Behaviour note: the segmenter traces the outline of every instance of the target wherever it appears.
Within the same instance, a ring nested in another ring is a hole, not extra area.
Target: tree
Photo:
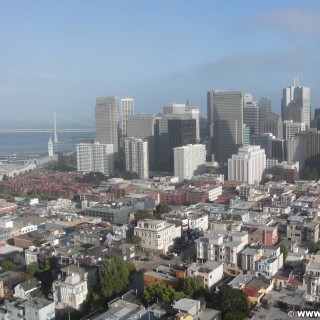
[[[114,256],[110,259],[104,261],[101,271],[101,287],[102,293],[106,299],[112,298],[121,293],[125,290],[128,285],[129,281],[129,272],[124,262],[118,256]]]
[[[140,246],[142,241],[141,237],[137,236],[138,235],[134,235],[132,236],[128,239],[128,243],[133,244],[139,246]]]
[[[21,278],[22,282],[26,281],[31,279],[33,277],[29,274],[24,272],[19,273],[21,274]]]
[[[287,262],[288,250],[285,244],[281,243],[280,246],[280,251],[283,255],[283,262],[285,263]]]
[[[40,271],[39,266],[37,262],[33,262],[27,266],[27,273],[31,275],[32,277],[37,273]]]
[[[223,285],[219,290],[218,297],[220,305],[220,308],[225,319],[233,320],[234,319],[238,320],[247,318],[249,314],[250,310],[250,303],[243,292],[237,289],[234,289],[228,285]],[[238,315],[235,319],[233,315]]]
[[[134,218],[136,222],[140,220],[147,219],[154,219],[154,217],[152,213],[148,211],[143,210],[139,210],[134,213]]]
[[[9,260],[6,260],[2,262],[1,267],[1,272],[12,271],[17,271],[17,267],[14,263]]]
[[[37,239],[35,239],[32,244],[37,247],[41,247],[43,243],[44,245],[45,241],[46,240]]]
[[[317,252],[319,248],[318,244],[314,242],[310,242],[308,245],[308,251],[311,253],[317,253]]]
[[[178,300],[186,296],[183,292],[178,292],[171,286],[162,281],[154,281],[152,284],[148,285],[144,292],[144,298],[148,304],[151,304],[157,301],[160,302],[167,303],[171,303],[176,300]]]
[[[195,298],[197,298],[203,294],[204,292],[203,278],[201,276],[197,276],[195,277],[190,277],[183,279],[182,283],[181,284],[181,291],[182,291],[187,295],[190,297]]]
[[[130,261],[126,261],[128,262],[125,262],[126,267],[129,272],[130,276],[134,274],[136,271],[136,267],[134,263]]]
[[[2,177],[2,181],[8,181],[9,179],[7,174],[4,174]]]
[[[160,218],[161,218],[161,215],[165,213],[169,213],[172,209],[168,204],[164,203],[159,203],[156,207],[156,208],[155,212],[157,217]]]
[[[83,306],[84,310],[90,311],[92,310],[96,310],[102,307],[104,307],[105,302],[101,294],[101,289],[100,285],[95,285],[95,286],[88,289],[88,293],[87,294],[86,299]]]

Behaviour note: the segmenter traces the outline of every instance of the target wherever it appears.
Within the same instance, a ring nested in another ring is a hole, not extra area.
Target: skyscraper
[[[257,104],[258,103],[253,100],[252,94],[248,93],[244,93],[244,101],[243,118],[243,122],[246,126],[250,128],[250,135],[259,133],[259,108]]]
[[[283,135],[283,129],[281,117],[276,113],[272,112],[268,112],[263,118],[261,118],[259,126],[260,126],[260,133],[272,133],[276,138],[281,139],[282,139]]]
[[[134,114],[134,100],[131,98],[123,98],[125,99],[121,99],[121,124],[122,136],[125,137],[127,136],[127,124],[128,116]]]
[[[95,112],[96,132],[96,141],[102,144],[114,144],[114,151],[118,153],[118,101],[117,97],[97,97],[96,100]]]
[[[101,144],[96,142],[94,143],[82,143],[76,145],[77,153],[77,170],[83,172],[100,172],[106,174],[114,174],[114,146],[111,144]]]
[[[225,164],[231,156],[236,153],[243,142],[243,114],[244,96],[243,92],[234,92],[210,91],[207,95],[207,118],[210,137],[213,141],[213,152],[217,161]]]
[[[288,87],[283,89],[283,93],[282,104],[281,108],[282,120],[294,120],[292,122],[305,123],[307,128],[310,128],[311,104],[310,106],[310,88],[306,87],[299,86],[297,79],[295,77],[293,86]]]
[[[259,117],[260,121],[264,119],[266,115],[270,113],[271,111],[271,100],[267,97],[262,97],[257,104],[259,108]]]
[[[149,167],[148,146],[148,142],[141,139],[137,139],[132,137],[125,139],[125,157],[126,171],[133,173],[137,173],[140,179],[147,179],[149,176]]]
[[[284,139],[289,139],[295,136],[299,133],[306,130],[306,124],[304,123],[296,123],[292,121],[294,120],[286,120],[284,121],[283,122],[283,135]]]
[[[196,119],[168,119],[168,129],[169,151],[169,164],[173,170],[174,165],[174,161],[173,148],[179,147],[190,144],[196,144]]]
[[[149,159],[149,163],[152,168],[155,163],[155,137],[154,133],[155,121],[155,115],[139,114],[134,115],[128,115],[127,124],[127,137],[132,137],[148,141]]]

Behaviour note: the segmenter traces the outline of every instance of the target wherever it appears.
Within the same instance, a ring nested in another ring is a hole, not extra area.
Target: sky
[[[256,101],[265,96],[271,97],[273,110],[279,113],[283,88],[292,85],[294,76],[298,76],[300,85],[310,87],[312,108],[320,108],[320,0],[270,0],[266,1],[248,0],[116,0],[112,1],[104,0],[8,1],[0,0],[0,126],[16,128],[39,124],[47,127],[54,112],[80,121],[93,122],[95,101],[98,96],[132,97],[135,101],[135,112],[155,114],[161,112],[164,105],[171,102],[186,103],[199,106],[201,115],[206,116],[206,101],[207,91],[218,89],[251,92]]]

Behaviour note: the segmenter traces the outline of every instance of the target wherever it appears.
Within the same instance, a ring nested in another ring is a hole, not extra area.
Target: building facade
[[[128,116],[134,114],[134,100],[131,98],[123,98],[125,99],[121,99],[121,124],[122,136],[125,137],[127,136],[127,124]]]
[[[114,151],[118,153],[118,119],[119,115],[118,106],[118,101],[117,97],[97,97],[96,100],[95,112],[96,134],[96,141],[102,144],[114,144]]]
[[[310,88],[306,87],[299,86],[297,79],[295,79],[293,86],[288,87],[283,89],[283,94],[281,110],[282,116],[282,120],[294,120],[292,122],[305,123],[306,127],[310,128],[311,113],[310,94]]]
[[[236,153],[243,142],[243,114],[244,96],[243,92],[233,92],[211,91],[207,93],[207,117],[209,134],[213,144],[213,152],[215,155],[215,160],[219,162],[226,163],[231,156]]]
[[[92,144],[82,143],[76,145],[77,153],[77,171],[86,172],[100,172],[109,175],[114,173],[114,144],[101,144],[96,142]]]
[[[200,144],[190,145],[174,148],[174,175],[178,177],[180,181],[183,181],[185,178],[195,176],[193,175],[201,174],[205,173],[206,154],[206,150],[205,146]]]
[[[125,157],[126,171],[133,173],[137,173],[140,179],[147,179],[149,176],[149,161],[148,146],[148,142],[141,139],[133,138],[125,138]]]
[[[149,249],[166,253],[171,246],[173,246],[174,240],[176,238],[181,237],[181,226],[175,226],[175,225],[162,220],[145,219],[143,220],[139,220],[137,226],[134,230],[134,235],[139,236],[142,240],[142,245],[145,249]]]
[[[260,146],[245,146],[241,148],[240,147],[237,155],[233,155],[228,161],[228,176],[229,180],[234,181],[240,181],[245,182],[249,184],[253,184],[261,181],[266,167],[266,157],[264,149],[260,149]]]

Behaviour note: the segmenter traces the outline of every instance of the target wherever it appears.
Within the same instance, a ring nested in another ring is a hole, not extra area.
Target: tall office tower
[[[279,139],[278,139],[270,133],[259,133],[261,134],[252,135],[250,138],[250,144],[252,145],[256,145],[260,146],[260,148],[265,150],[266,158],[269,159],[275,159],[279,161],[284,161],[286,156],[285,151],[285,140]]]
[[[82,143],[76,145],[77,153],[77,170],[83,172],[100,172],[108,175],[114,173],[114,148],[113,144],[101,144],[97,142],[93,143]]]
[[[265,117],[260,120],[260,133],[272,133],[276,138],[281,139],[282,139],[283,135],[282,122],[281,117],[277,114],[273,112],[269,112]]]
[[[274,138],[272,141],[272,159],[275,159],[281,162],[286,160],[286,141],[287,140]]]
[[[281,112],[282,116],[282,120],[293,120],[293,122],[305,123],[308,130],[310,127],[311,105],[310,104],[310,88],[306,87],[299,86],[298,79],[294,78],[294,85],[283,89],[282,107]]]
[[[260,146],[260,148],[265,150],[266,158],[268,159],[272,159],[272,142],[275,137],[270,133],[259,133],[261,134],[252,135],[250,138],[250,145],[255,146]]]
[[[305,162],[305,151],[306,147],[304,138],[300,136],[297,136],[286,140],[287,162],[299,162],[299,166],[300,172],[304,172]]]
[[[133,173],[137,173],[140,179],[147,179],[149,176],[149,165],[148,146],[148,142],[141,139],[130,137],[125,139],[125,157],[126,171]]]
[[[201,174],[205,173],[206,167],[205,168],[206,160],[206,149],[204,145],[198,144],[193,144],[195,145],[190,145],[174,148],[174,175],[178,177],[181,182],[186,178],[194,175]]]
[[[54,154],[53,149],[53,143],[51,138],[50,136],[48,143],[48,155],[49,157],[53,157]]]
[[[256,134],[259,133],[259,107],[254,103],[246,103],[243,110],[243,122],[246,126],[250,128],[250,135]]]
[[[148,141],[149,163],[152,168],[155,163],[155,134],[154,130],[155,124],[155,115],[140,114],[135,115],[129,115],[127,121],[127,137],[132,137]]]
[[[97,97],[96,100],[95,112],[96,132],[96,141],[102,144],[114,144],[114,151],[118,153],[118,101],[117,97]]]
[[[250,131],[250,127],[249,127],[244,124],[243,127],[243,145],[250,145],[250,135],[251,137]]]
[[[320,130],[320,108],[317,108],[313,111],[315,111],[314,115],[313,124],[313,128],[318,129],[316,130]]]
[[[306,130],[306,124],[304,123],[296,123],[292,121],[294,120],[286,120],[284,121],[283,122],[283,128],[284,132],[283,135],[285,139],[289,139],[295,136],[299,133]]]
[[[310,129],[312,130],[304,131],[298,134],[305,142],[305,174],[307,175],[312,173],[312,179],[314,179],[320,176],[320,132],[315,129]]]
[[[196,121],[196,138],[198,143],[200,140],[200,112],[198,107],[189,105],[173,103],[164,106],[163,109],[163,117],[165,118],[169,118],[176,117],[186,119],[195,119]]]
[[[259,182],[263,179],[263,175],[266,168],[266,157],[265,150],[260,148],[260,146],[249,146],[251,145],[239,148],[238,154],[233,154],[231,158],[228,159],[228,181],[238,181],[247,183],[252,185]]]
[[[179,147],[190,144],[197,144],[196,133],[196,119],[168,119],[168,129],[169,151],[169,162],[172,170],[174,167],[174,153],[173,148]]]
[[[127,124],[128,116],[134,114],[134,100],[131,98],[123,98],[125,99],[121,99],[121,123],[122,137],[126,137],[127,135]]]
[[[233,92],[211,91],[207,93],[207,115],[209,134],[213,141],[213,151],[215,156],[215,160],[222,163],[226,163],[232,154],[236,153],[243,142],[243,112],[244,96],[243,92]]]
[[[260,121],[264,119],[270,112],[271,114],[271,107],[272,109],[271,100],[267,97],[262,97],[257,104],[258,104],[259,110],[259,119]]]

